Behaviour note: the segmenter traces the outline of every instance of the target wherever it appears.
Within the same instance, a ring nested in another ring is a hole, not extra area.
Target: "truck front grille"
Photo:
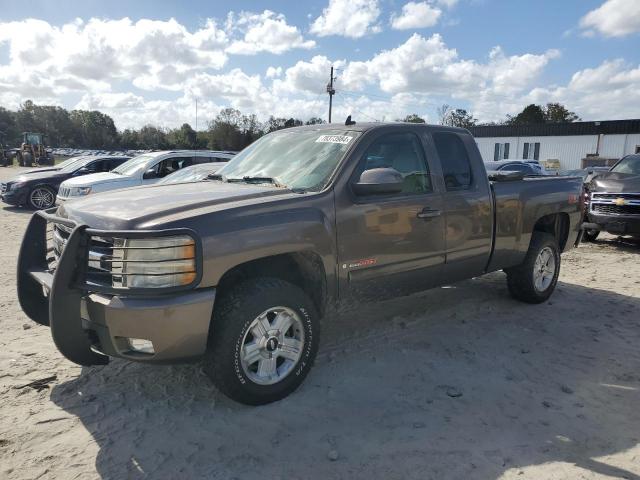
[[[605,215],[622,215],[627,216],[640,215],[640,193],[621,193],[597,192],[592,194],[590,204],[591,213]]]
[[[114,250],[114,240],[109,238],[90,236],[87,268],[86,275],[87,283],[97,285],[110,287],[122,282],[122,278],[118,274],[122,269],[122,263],[117,260],[122,257],[120,251]],[[57,266],[59,259],[63,252],[69,237],[72,231],[70,227],[57,223],[48,222],[47,227],[47,263],[49,271],[54,272]]]

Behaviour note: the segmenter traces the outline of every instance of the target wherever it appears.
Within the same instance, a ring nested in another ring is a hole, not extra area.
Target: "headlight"
[[[91,191],[91,187],[71,187],[69,195],[72,196],[83,196],[88,195]]]
[[[17,190],[25,186],[26,183],[24,182],[15,182],[17,183],[12,183],[10,186],[10,190]]]
[[[129,288],[162,288],[183,286],[191,284],[196,279],[196,251],[194,239],[186,234],[179,236],[163,237],[144,239],[115,239],[113,253],[112,273],[114,280],[114,286]],[[119,272],[122,278],[117,282]]]

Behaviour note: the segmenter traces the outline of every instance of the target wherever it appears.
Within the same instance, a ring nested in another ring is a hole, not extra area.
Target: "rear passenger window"
[[[443,174],[447,191],[466,189],[470,187],[472,183],[472,176],[471,165],[466,148],[462,140],[457,134],[451,133],[433,133],[434,143],[442,165]]]
[[[365,154],[363,171],[378,168],[393,168],[402,174],[404,178],[402,193],[424,193],[432,191],[431,181],[423,150],[418,137],[412,133],[404,133],[400,134],[386,134],[372,144],[368,149]]]

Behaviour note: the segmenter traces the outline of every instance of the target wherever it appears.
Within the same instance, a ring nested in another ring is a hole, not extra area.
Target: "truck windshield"
[[[612,172],[624,173],[629,174],[640,174],[640,155],[630,155],[624,158],[611,169]]]
[[[282,130],[267,135],[258,140],[238,154],[216,173],[226,180],[235,181],[265,179],[272,179],[272,183],[293,189],[309,191],[320,191],[325,187],[331,175],[344,155],[360,134],[360,132],[343,130],[326,130]]]

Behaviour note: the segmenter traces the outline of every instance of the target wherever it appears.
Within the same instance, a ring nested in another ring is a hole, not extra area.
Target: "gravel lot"
[[[375,305],[355,306],[325,321],[320,355],[305,384],[295,394],[278,403],[258,408],[243,407],[226,399],[211,386],[198,365],[158,367],[115,361],[104,367],[82,368],[65,360],[54,347],[48,329],[32,323],[20,310],[15,291],[15,268],[18,249],[30,212],[20,209],[0,208],[0,456],[0,479],[247,478],[329,479],[612,478],[640,479],[640,247],[609,236],[564,255],[560,283],[550,302],[536,306],[521,304],[509,298],[503,273]],[[55,374],[58,378],[41,390],[20,386]],[[0,169],[0,179],[15,175],[19,168]]]

